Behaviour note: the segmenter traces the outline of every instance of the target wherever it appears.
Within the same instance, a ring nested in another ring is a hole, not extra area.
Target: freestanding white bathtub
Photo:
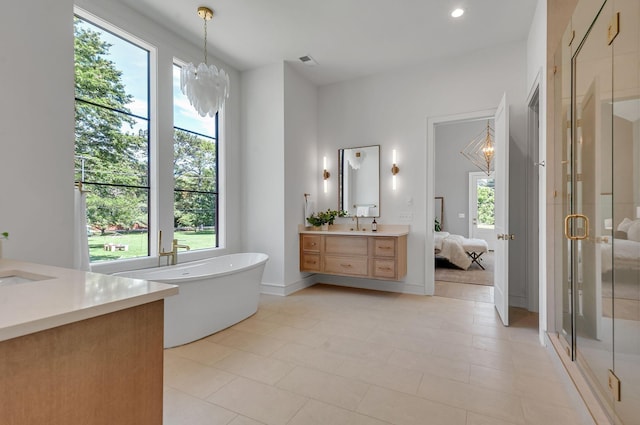
[[[179,294],[165,299],[164,336],[164,347],[168,348],[188,343],[212,334],[233,325],[254,314],[258,307],[261,281],[265,265],[269,257],[263,253],[238,253],[170,266],[130,271],[115,274],[121,276],[179,285]]]

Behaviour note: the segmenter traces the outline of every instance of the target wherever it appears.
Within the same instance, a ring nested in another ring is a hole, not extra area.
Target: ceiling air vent
[[[308,66],[313,66],[317,65],[317,63],[310,55],[306,55],[299,58],[299,60],[304,64]]]

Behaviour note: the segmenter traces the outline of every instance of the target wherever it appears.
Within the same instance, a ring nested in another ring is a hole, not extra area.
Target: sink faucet
[[[168,252],[164,251],[162,247],[162,231],[159,231],[158,244],[159,266],[161,261],[160,259],[165,256],[170,257],[167,261],[168,265],[176,265],[178,262],[178,249],[185,249],[189,251],[191,246],[179,244],[177,239],[173,239],[172,244],[172,250]]]
[[[356,230],[358,231],[360,230],[359,225],[359,218],[357,214],[354,216],[356,223]]]

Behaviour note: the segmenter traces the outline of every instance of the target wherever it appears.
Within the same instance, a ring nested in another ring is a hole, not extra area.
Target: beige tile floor
[[[296,425],[389,425],[437,425],[582,424],[580,417],[548,352],[537,343],[537,316],[518,310],[512,312],[513,327],[504,328],[490,303],[485,302],[487,287],[477,286],[474,301],[474,288],[460,288],[450,284],[437,290],[444,296],[426,297],[317,285],[286,297],[261,295],[259,311],[252,317],[226,330],[196,342],[165,351],[164,425],[228,424],[233,425],[279,424]]]

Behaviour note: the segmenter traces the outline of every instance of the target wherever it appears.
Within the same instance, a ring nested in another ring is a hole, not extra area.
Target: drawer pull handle
[[[310,246],[314,246],[317,244],[314,242],[310,244],[312,245]]]
[[[391,271],[392,269],[389,267],[378,267],[379,270],[387,271]]]
[[[393,248],[389,246],[381,246],[378,248],[383,249],[385,249],[388,250]]]
[[[308,264],[312,264],[315,265],[316,263],[316,261],[307,261]]]
[[[350,264],[341,264],[341,267],[349,268],[353,266]]]

